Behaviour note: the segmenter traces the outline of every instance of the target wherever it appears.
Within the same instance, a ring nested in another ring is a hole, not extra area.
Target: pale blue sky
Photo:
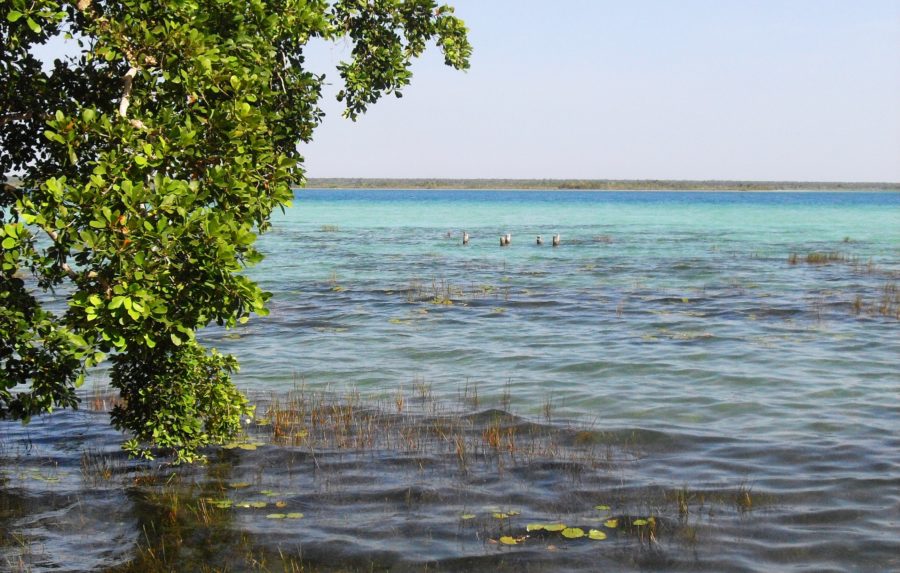
[[[470,28],[474,51],[471,70],[463,74],[444,67],[436,49],[414,66],[415,80],[402,99],[386,98],[356,123],[340,118],[340,106],[331,100],[324,102],[328,117],[304,151],[310,177],[386,177],[629,178],[878,181],[900,181],[900,0],[754,0],[633,0],[616,2],[599,0],[450,0]],[[317,47],[311,53],[311,64],[337,82],[337,73],[328,71],[346,52],[348,47]]]

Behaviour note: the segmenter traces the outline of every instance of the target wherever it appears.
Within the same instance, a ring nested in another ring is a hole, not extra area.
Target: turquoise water
[[[320,564],[368,570],[526,570],[883,571],[900,569],[900,339],[895,290],[900,273],[900,193],[737,193],[303,190],[258,244],[268,258],[248,273],[273,294],[270,316],[231,331],[209,329],[201,339],[240,358],[239,386],[255,397],[286,392],[298,385],[340,393],[354,391],[391,403],[400,392],[411,398],[423,387],[438,400],[454,404],[477,388],[478,404],[469,404],[476,439],[486,420],[499,416],[517,428],[543,428],[574,448],[586,441],[605,451],[605,463],[538,457],[504,469],[459,469],[439,453],[323,451],[273,447],[265,452],[222,451],[208,469],[193,469],[191,495],[229,478],[292,492],[287,499],[307,512],[300,524],[237,517],[217,543],[227,545],[240,531],[271,551],[303,545],[304,556]],[[31,560],[37,569],[64,568],[73,545],[84,557],[72,570],[106,567],[126,559],[149,523],[162,527],[145,490],[98,494],[63,469],[61,490],[95,500],[77,511],[8,471],[8,488],[21,488],[0,502],[9,531],[24,531],[48,547],[45,561]],[[516,507],[522,517],[509,531],[523,531],[525,522],[557,520],[593,526],[598,502],[623,521],[654,514],[661,524],[654,539],[622,532],[595,546],[536,536],[520,547],[499,547],[488,507]],[[77,413],[5,432],[13,444],[31,443],[17,450],[23,468],[49,457],[61,468],[76,466],[79,447],[114,452],[116,440],[95,414]],[[117,526],[75,542],[49,525],[64,510],[92,525],[115,514]],[[477,527],[461,526],[460,513],[478,512]],[[829,263],[806,262],[809,253],[835,253]],[[513,235],[510,247],[498,246],[503,233]],[[17,505],[15,495],[44,500]],[[95,498],[112,499],[98,510]],[[549,246],[557,232],[562,245]]]
[[[897,321],[850,311],[856,295],[874,301],[884,284],[900,273],[900,197],[894,194],[781,193],[777,194],[327,191],[303,191],[260,244],[268,259],[251,274],[273,295],[272,316],[237,331],[241,340],[215,343],[239,356],[244,366],[240,381],[248,388],[270,390],[291,385],[298,375],[311,384],[330,383],[382,391],[424,377],[438,394],[452,395],[466,379],[477,382],[483,394],[499,396],[508,382],[518,411],[535,415],[549,395],[567,417],[601,417],[605,423],[645,423],[653,427],[740,436],[761,432],[785,415],[792,421],[779,431],[817,434],[825,424],[839,432],[856,423],[886,430],[880,409],[896,391]],[[789,265],[789,255],[836,251],[877,267],[875,274],[857,270],[850,264]],[[442,284],[451,288],[452,306],[428,304]],[[500,249],[499,234],[512,233],[512,246]],[[553,233],[561,233],[561,248],[548,246]],[[460,232],[469,231],[470,245],[461,247]],[[847,396],[864,396],[847,409]],[[544,235],[545,246],[535,245],[536,234]],[[423,289],[409,302],[409,288]],[[815,408],[815,416],[794,415]]]

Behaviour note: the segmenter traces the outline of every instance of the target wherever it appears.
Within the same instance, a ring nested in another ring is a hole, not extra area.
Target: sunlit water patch
[[[268,258],[250,273],[273,295],[271,316],[233,330],[210,330],[203,340],[241,359],[240,385],[261,403],[244,440],[210,452],[209,466],[186,468],[136,464],[123,458],[101,412],[62,413],[23,426],[3,424],[0,442],[0,569],[49,570],[201,570],[204,565],[231,570],[474,570],[659,570],[766,571],[791,567],[811,571],[900,569],[900,439],[900,392],[897,282],[900,277],[900,195],[887,193],[611,193],[304,191],[260,243]],[[284,397],[298,386],[331,398],[299,402]],[[510,247],[498,246],[503,232],[513,235]],[[553,249],[549,238],[558,232],[563,242]]]

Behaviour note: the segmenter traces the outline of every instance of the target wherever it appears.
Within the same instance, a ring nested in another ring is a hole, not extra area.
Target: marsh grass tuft
[[[795,266],[801,262],[812,265],[821,265],[839,262],[847,262],[852,260],[849,256],[844,253],[836,251],[821,252],[816,251],[808,253],[804,258],[796,253],[791,253],[788,259],[788,263]]]

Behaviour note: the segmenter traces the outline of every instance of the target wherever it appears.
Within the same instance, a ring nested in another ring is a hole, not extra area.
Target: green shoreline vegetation
[[[309,178],[305,187],[320,189],[396,189],[429,190],[574,190],[619,191],[641,190],[648,191],[743,191],[748,192],[771,191],[900,191],[900,182],[818,182],[772,181],[706,180],[673,180],[651,179],[642,180],[582,179],[453,179],[431,178]]]

